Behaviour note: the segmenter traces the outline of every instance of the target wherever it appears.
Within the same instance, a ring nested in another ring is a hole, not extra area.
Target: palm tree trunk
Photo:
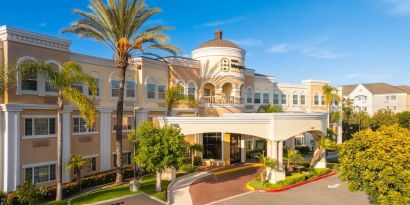
[[[77,178],[77,183],[79,187],[79,191],[81,191],[81,169],[77,168],[76,172]]]
[[[191,166],[194,167],[194,151],[191,151]]]
[[[167,116],[170,117],[172,116],[172,109],[171,105],[168,105],[167,110]]]
[[[57,157],[56,178],[57,184],[56,197],[56,201],[58,201],[62,200],[63,196],[62,195],[62,151],[63,153],[62,138],[63,133],[62,126],[62,118],[64,106],[63,101],[63,97],[61,92],[59,92],[57,102],[57,109],[58,113],[57,120],[58,124],[57,143]]]
[[[123,108],[124,100],[124,91],[125,79],[126,69],[128,64],[124,62],[124,65],[117,65],[117,69],[120,75],[119,96],[118,95],[117,109],[117,113],[116,134],[116,178],[115,183],[121,183],[123,182],[122,161],[122,134],[123,136],[122,129]]]
[[[161,186],[161,173],[162,175],[161,171],[157,171],[156,174],[156,190],[157,192],[161,192],[162,191]]]

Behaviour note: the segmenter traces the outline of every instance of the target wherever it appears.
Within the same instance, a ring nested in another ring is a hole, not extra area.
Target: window
[[[155,99],[155,86],[156,88],[155,84],[153,84],[149,83],[147,86],[147,98],[150,99]]]
[[[260,104],[261,102],[261,94],[259,93],[255,93],[254,96],[254,103],[256,104]]]
[[[248,103],[252,103],[253,99],[252,98],[253,93],[252,95],[252,90],[253,89],[249,88],[247,90],[247,98],[246,102]]]
[[[385,96],[385,100],[389,100],[389,97],[391,96]]]
[[[314,97],[314,105],[319,105],[319,97],[320,96],[316,95]]]
[[[28,76],[24,76],[26,77],[22,79],[22,90],[35,91],[37,90],[37,73],[33,72],[30,73],[26,75]]]
[[[49,77],[46,77],[46,81],[45,86],[46,92],[56,92],[60,91],[56,88],[54,88],[50,82],[51,81],[47,78]]]
[[[204,150],[203,154],[203,158],[206,159],[221,159],[222,157],[222,152],[221,133],[204,133],[203,136],[203,150]]]
[[[164,100],[166,96],[166,90],[165,85],[158,85],[158,97],[160,100]]]
[[[273,100],[273,104],[278,105],[279,103],[279,94],[274,94]]]
[[[295,95],[294,93],[293,98],[293,105],[295,105],[299,104],[298,99],[298,95]]]
[[[76,117],[73,122],[74,122],[73,132],[76,133],[81,133],[96,132],[95,125],[94,125],[92,129],[89,127],[84,119],[80,117]]]
[[[286,104],[286,94],[282,94],[281,97],[281,104]]]
[[[124,131],[131,130],[133,126],[134,121],[134,117],[123,117],[122,124],[122,130]],[[114,126],[113,128],[115,131],[116,127],[116,118],[113,118]]]
[[[390,98],[392,99],[390,100],[396,100],[396,96],[394,95],[393,94]]]
[[[126,81],[126,97],[133,98],[135,98],[135,83],[131,81]]]
[[[194,86],[193,85],[189,85],[188,90],[188,97],[192,99],[195,99],[196,90]]]
[[[71,88],[76,89],[81,92],[83,92],[83,85],[79,84],[73,84],[72,83]]]
[[[90,161],[86,164],[84,166],[81,171],[81,172],[85,173],[89,172],[93,172],[96,171],[96,157],[92,157],[87,159]]]
[[[122,159],[123,165],[131,165],[132,161],[131,157],[131,155],[132,157],[131,152],[123,152],[122,155]],[[116,167],[116,156],[118,155],[114,154],[113,157],[114,167]]]
[[[112,80],[111,83],[111,96],[113,97],[117,97],[119,96],[119,92],[120,82],[117,80]]]
[[[295,146],[301,146],[305,145],[305,138],[303,137],[295,137]]]
[[[305,95],[301,95],[300,98],[300,103],[301,105],[305,105],[306,97]]]
[[[52,135],[56,134],[56,118],[25,118],[25,127],[24,125],[25,132],[25,136],[35,136]]]
[[[97,91],[96,96],[99,96],[99,79],[98,78],[94,78],[97,88]],[[88,88],[88,95],[90,95],[91,97],[92,93],[92,92],[90,88]]]
[[[33,180],[31,181],[35,184],[47,182],[52,181],[56,179],[56,165],[54,164],[49,164],[51,165],[47,165],[35,167],[25,168],[25,180]]]
[[[325,97],[323,96],[321,96],[321,105],[325,105],[326,104],[325,101]]]
[[[269,104],[269,94],[268,93],[264,93],[263,96],[263,104]]]

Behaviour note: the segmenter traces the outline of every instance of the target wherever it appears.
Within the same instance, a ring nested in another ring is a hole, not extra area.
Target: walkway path
[[[170,204],[183,205],[191,205],[192,201],[191,196],[189,192],[189,188],[192,183],[203,177],[205,177],[213,174],[209,171],[202,171],[204,172],[200,172],[186,175],[179,178],[168,186],[168,200]]]

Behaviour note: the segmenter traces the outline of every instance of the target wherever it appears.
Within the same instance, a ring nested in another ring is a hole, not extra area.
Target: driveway
[[[139,195],[128,196],[118,199],[111,200],[101,203],[102,202],[94,204],[97,205],[139,205],[137,204],[146,205],[163,205],[166,203],[164,202],[160,202],[159,200],[151,198],[151,197],[145,194],[137,194]]]
[[[247,192],[249,191],[245,188],[246,183],[258,175],[258,171],[261,167],[251,167],[239,170],[221,174],[215,174],[202,178],[191,185],[189,189],[191,196],[193,205],[200,205],[223,199],[232,196]],[[226,169],[233,169],[231,167]]]
[[[365,194],[361,192],[350,192],[347,188],[346,183],[341,183],[337,176],[335,175],[330,177],[304,185],[283,192],[275,193],[268,193],[248,192],[236,197],[233,197],[212,203],[216,205],[237,205],[260,204],[287,205],[303,204],[304,205],[368,205],[370,204]],[[204,195],[209,196],[207,195],[205,191]]]

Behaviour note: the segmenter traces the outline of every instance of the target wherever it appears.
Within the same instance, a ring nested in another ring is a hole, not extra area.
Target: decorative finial
[[[218,28],[215,32],[215,39],[220,40],[222,39],[222,34],[223,34],[221,30],[219,29]]]

